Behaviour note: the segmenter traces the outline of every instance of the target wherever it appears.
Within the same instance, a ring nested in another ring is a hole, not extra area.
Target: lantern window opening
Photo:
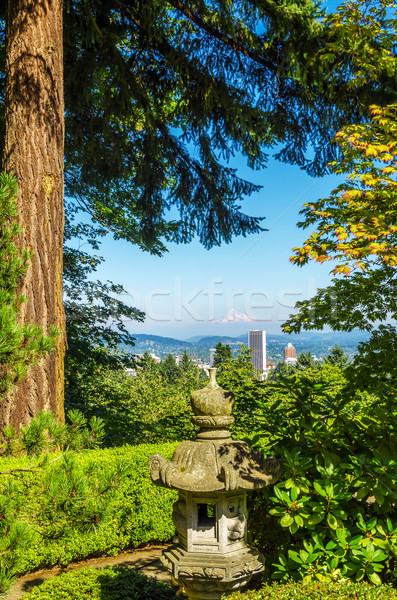
[[[197,526],[201,529],[205,529],[215,527],[216,521],[216,504],[199,503],[197,506]]]

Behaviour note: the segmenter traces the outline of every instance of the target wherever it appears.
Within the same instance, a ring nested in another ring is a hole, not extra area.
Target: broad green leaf
[[[286,514],[281,518],[280,523],[282,527],[289,527],[294,521],[293,517],[290,514]]]
[[[302,549],[299,552],[299,554],[302,560],[302,562],[306,562],[307,559],[309,555],[307,552]]]
[[[366,526],[365,522],[361,513],[358,513],[357,518],[357,524],[359,528],[365,531],[366,530]]]
[[[294,518],[295,523],[296,523],[301,527],[303,527],[304,523],[303,518],[298,514],[299,515],[295,515]]]
[[[288,550],[288,556],[295,562],[302,564],[302,560],[300,556],[297,552],[292,550]]]
[[[319,483],[315,481],[316,482],[313,482],[314,489],[322,496],[325,497],[327,496],[327,494],[324,488]]]
[[[321,513],[323,514],[311,515],[308,520],[308,524],[312,526],[316,525],[321,522],[324,518],[325,517],[325,513]]]
[[[300,527],[296,524],[298,523],[293,522],[289,527],[290,532],[293,534],[295,534],[299,528]]]
[[[330,565],[332,569],[336,569],[339,563],[339,559],[336,557],[335,557],[330,561]]]
[[[278,557],[279,561],[282,565],[286,567],[288,565],[288,561],[284,554],[281,553]]]
[[[332,511],[335,516],[340,519],[344,519],[343,520],[348,518],[348,516],[346,512],[340,509],[334,508],[333,507]]]
[[[335,516],[331,513],[330,512],[327,516],[327,522],[330,527],[335,530],[338,528],[338,522]]]
[[[368,577],[371,581],[373,583],[376,585],[381,585],[382,583],[382,581],[380,577],[377,573],[373,572],[369,573],[367,573]]]
[[[379,488],[376,488],[373,490],[373,494],[377,503],[381,506],[383,504],[384,500],[384,496],[382,492]]]

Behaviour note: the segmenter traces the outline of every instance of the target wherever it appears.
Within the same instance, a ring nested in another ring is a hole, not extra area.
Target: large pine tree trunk
[[[63,193],[63,154],[64,132],[63,79],[62,0],[8,0],[6,39],[6,126],[3,170],[16,175],[19,186],[19,203],[20,221],[24,231],[21,246],[32,250],[34,255],[21,291],[29,300],[23,307],[22,321],[40,324],[47,330],[51,323],[64,332],[64,314],[62,298]],[[25,423],[41,409],[51,410],[63,420],[63,366],[65,339],[64,334],[58,338],[57,351],[42,361],[0,406],[0,425]]]

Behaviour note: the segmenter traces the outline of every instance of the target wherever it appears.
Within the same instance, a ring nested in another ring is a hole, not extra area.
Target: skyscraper
[[[261,379],[264,379],[266,375],[266,331],[258,330],[250,330],[248,333],[248,346],[251,351],[252,355],[252,359],[254,367],[260,374]]]

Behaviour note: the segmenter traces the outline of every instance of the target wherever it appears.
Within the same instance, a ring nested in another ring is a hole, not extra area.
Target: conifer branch
[[[179,0],[167,0],[168,4],[171,4],[174,8],[180,12],[193,23],[213,37],[219,40],[223,43],[231,48],[235,52],[253,60],[272,71],[277,71],[277,66],[272,62],[248,47],[243,43],[222,32],[215,28]],[[251,32],[253,39],[259,47],[263,44],[258,36]],[[244,35],[243,32],[240,28],[238,32],[242,39]],[[209,11],[202,10],[202,13],[209,17]],[[119,0],[115,1],[120,4]]]

